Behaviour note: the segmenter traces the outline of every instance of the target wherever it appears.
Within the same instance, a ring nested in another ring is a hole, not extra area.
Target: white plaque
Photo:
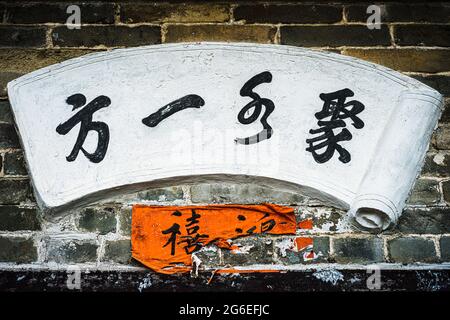
[[[439,118],[442,106],[442,95],[418,81],[384,67],[346,56],[280,45],[193,43],[156,45],[90,54],[41,69],[8,83],[8,92],[38,203],[47,214],[54,214],[122,192],[177,183],[215,182],[219,181],[252,182],[303,193],[348,209],[351,217],[356,224],[365,229],[383,230],[396,223],[423,162],[430,138]]]

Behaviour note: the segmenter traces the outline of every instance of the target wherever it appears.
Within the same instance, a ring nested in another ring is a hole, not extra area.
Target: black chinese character
[[[191,94],[192,95],[187,95],[181,98],[171,102],[149,116],[141,120],[147,126],[152,127],[156,127],[161,121],[178,112],[188,108],[199,108],[205,104],[204,100],[200,96]]]
[[[180,226],[180,225],[176,223],[174,223],[171,227],[166,230],[162,231],[163,234],[170,234],[170,236],[167,242],[163,247],[165,247],[169,244],[171,244],[171,255],[175,255],[175,248],[177,235],[181,234],[180,230],[179,232]]]
[[[108,125],[102,122],[92,121],[93,113],[103,108],[107,107],[111,104],[111,100],[106,96],[98,96],[68,120],[60,125],[56,128],[58,134],[65,135],[75,126],[80,122],[80,130],[74,147],[70,155],[66,157],[67,161],[71,162],[76,159],[80,150],[81,150],[90,161],[96,163],[102,161],[105,156],[109,142],[109,130]],[[98,142],[97,147],[94,153],[87,152],[83,147],[84,142],[90,130],[98,132]],[[81,94],[74,94],[66,99],[67,104],[72,105],[74,110],[84,106],[86,103],[86,97]]]
[[[185,220],[188,222],[185,226],[188,234],[187,236],[181,236],[182,240],[177,244],[183,243],[187,244],[183,247],[188,255],[200,249],[203,245],[200,240],[205,238],[209,238],[209,236],[204,234],[198,234],[200,227],[195,224],[199,223],[200,214],[197,214],[195,210],[191,210],[191,217]]]
[[[347,88],[331,93],[323,93],[319,96],[324,102],[322,110],[314,115],[319,120],[318,125],[322,128],[316,129],[310,129],[309,134],[320,134],[319,136],[305,140],[310,146],[305,150],[311,152],[316,162],[321,163],[327,162],[333,155],[336,150],[339,154],[339,160],[344,163],[348,163],[351,159],[350,153],[337,143],[344,141],[348,141],[352,139],[352,135],[348,129],[344,128],[337,134],[334,133],[334,129],[347,126],[344,119],[351,118],[352,124],[356,129],[360,129],[364,127],[364,122],[356,115],[362,112],[365,107],[360,101],[353,100],[345,102],[348,97],[354,96],[354,92]],[[326,148],[321,154],[316,151]],[[330,117],[325,122],[323,119]]]
[[[238,115],[238,121],[243,124],[247,125],[252,123],[258,119],[262,110],[262,106],[266,107],[264,113],[260,121],[263,126],[263,130],[257,134],[246,138],[235,138],[236,143],[248,145],[249,144],[254,144],[264,140],[268,139],[272,136],[273,130],[271,126],[267,122],[269,115],[274,111],[275,105],[270,99],[260,97],[257,93],[253,92],[253,89],[260,84],[265,83],[270,83],[272,80],[272,73],[266,71],[256,75],[244,84],[240,91],[240,95],[244,97],[249,97],[254,99],[242,108]],[[245,116],[250,109],[254,108],[253,113],[248,117]]]

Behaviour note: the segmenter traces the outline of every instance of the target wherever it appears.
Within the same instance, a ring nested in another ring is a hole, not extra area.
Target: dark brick
[[[209,25],[168,25],[165,37],[165,42],[179,42],[202,41],[222,41],[245,42],[268,43],[273,43],[276,32],[276,28],[270,26],[256,25]]]
[[[433,46],[450,47],[450,25],[394,25],[394,37],[395,41],[398,45],[419,46]]]
[[[3,157],[1,153],[0,155],[0,174],[2,172],[3,168]]]
[[[13,122],[13,117],[10,105],[8,100],[0,100],[0,122],[8,123],[12,124]]]
[[[299,251],[295,250],[294,242],[297,237],[293,237],[287,238],[288,237],[278,238],[275,241],[275,251],[280,262],[286,265],[299,264],[303,264],[324,263],[328,262],[329,256],[330,242],[329,237],[319,237],[315,236],[311,237],[313,241],[313,250],[317,257],[317,258],[310,260],[304,258],[304,254],[312,251],[308,249]],[[306,236],[302,236],[298,238],[304,237],[308,237]]]
[[[108,47],[125,46],[134,46],[156,44],[160,43],[161,41],[160,27],[154,26],[139,26],[135,27],[121,26],[85,26],[80,29],[69,29],[65,27],[57,27],[52,30],[52,37],[54,45],[62,47],[87,47],[104,46]]]
[[[426,156],[424,165],[422,169],[422,175],[433,176],[444,177],[448,177],[450,173],[450,154],[442,152],[438,153],[428,153]]]
[[[234,18],[236,21],[240,20],[244,20],[248,23],[334,23],[342,20],[342,6],[322,5],[240,5],[234,9]]]
[[[442,75],[429,75],[425,76],[421,75],[412,75],[410,76],[414,78],[435,89],[441,93],[443,95],[450,96],[450,76]]]
[[[31,197],[31,189],[28,180],[4,179],[0,179],[0,204],[18,204],[25,201]]]
[[[448,236],[443,236],[440,240],[440,246],[441,256],[441,260],[446,262],[450,262],[450,237]]]
[[[191,198],[193,202],[202,203],[230,203],[253,204],[268,202],[287,204],[294,204],[304,202],[305,198],[301,195],[294,193],[281,191],[274,189],[253,184],[231,184],[223,183],[221,184],[199,184],[191,187]]]
[[[443,150],[449,150],[450,148],[450,126],[446,125],[445,125],[438,127],[434,135],[435,141],[435,145],[436,149]]]
[[[68,239],[48,238],[44,240],[46,244],[47,252],[46,262],[67,263],[81,263],[96,262],[97,256],[97,248],[98,246],[94,240]]]
[[[333,240],[334,252],[334,258],[336,262],[341,263],[367,263],[382,262],[384,261],[383,246],[383,240],[379,238],[338,238]]]
[[[233,240],[233,244],[238,246],[241,248],[238,252],[242,253],[237,253],[234,251],[226,250],[222,250],[223,256],[223,263],[226,265],[235,266],[239,266],[257,264],[266,264],[274,263],[273,252],[273,240],[269,238],[261,236],[252,236],[250,237],[240,238]]]
[[[40,47],[45,46],[46,42],[46,27],[10,26],[0,26],[0,46],[9,47]]]
[[[446,71],[450,70],[450,50],[432,49],[387,49],[382,48],[378,49],[346,49],[342,51],[343,54],[370,61],[399,71],[412,72],[427,72],[432,73]]]
[[[344,46],[367,46],[390,45],[390,37],[388,28],[384,24],[378,31],[377,29],[371,30],[364,26],[358,25],[335,25],[331,26],[281,26],[281,43],[287,45],[292,45],[310,47],[314,47],[329,46],[333,47]]]
[[[442,113],[441,117],[439,121],[440,124],[450,124],[450,99],[445,99],[444,102],[444,109]]]
[[[411,4],[390,4],[380,5],[381,9],[381,21],[383,22],[450,22],[450,6],[438,3],[430,4]],[[347,5],[345,9],[346,11],[347,21],[352,22],[366,22],[370,14],[365,13],[369,4],[359,4],[357,5]]]
[[[134,4],[121,4],[120,11],[121,21],[127,23],[151,22],[156,23],[166,22],[187,23],[212,22],[224,22],[229,21],[229,6],[220,4],[194,4],[184,3],[180,5],[164,3]]]
[[[13,80],[17,78],[22,75],[23,75],[23,73],[13,72],[0,72],[0,97],[6,97],[7,95],[7,91],[6,87],[8,82]],[[0,59],[0,65],[1,63],[1,57]],[[1,71],[1,66],[0,69]],[[1,132],[1,128],[0,130]]]
[[[34,244],[33,240],[29,238],[9,237],[4,236],[0,236],[0,262],[30,263],[37,260],[37,249]]]
[[[408,201],[408,204],[421,205],[430,205],[438,203],[440,199],[439,185],[437,181],[428,179],[418,179],[415,185],[412,193]]]
[[[418,238],[414,237],[407,237],[403,238],[398,238],[388,241],[389,258],[393,262],[407,263],[424,262],[433,262],[437,261],[435,246],[433,241],[429,239]]]
[[[450,180],[449,180],[442,182],[442,186],[443,194],[444,201],[445,201],[450,204]]]
[[[40,223],[37,216],[37,210],[33,208],[22,208],[15,206],[0,206],[0,230],[5,231],[11,231],[28,230],[35,231],[41,229]]]
[[[74,4],[79,6],[81,11],[81,24],[92,23],[114,23],[115,8],[113,3],[74,3],[33,3],[11,4],[7,4],[6,7],[5,23],[18,24],[58,23],[65,24],[68,17],[72,15],[72,13],[67,13],[66,10],[68,6]]]
[[[160,188],[147,190],[138,192],[136,196],[139,200],[154,201],[162,201],[160,202],[169,201],[182,200],[184,195],[182,188],[183,187],[175,186],[176,187]]]
[[[446,207],[439,207],[435,208],[409,208],[405,209],[400,218],[395,231],[398,231],[403,233],[418,234],[433,234],[450,233],[450,208]]]
[[[105,234],[116,231],[116,216],[113,208],[86,208],[80,215],[78,222],[78,227],[86,231],[93,232],[97,232],[100,234]]]
[[[131,209],[130,207],[126,207],[121,209],[118,215],[119,223],[119,233],[125,236],[130,236],[131,234],[131,222],[132,214]]]
[[[113,262],[124,264],[129,264],[131,260],[131,240],[115,240],[113,241],[106,241],[105,246],[105,252],[103,260]]]
[[[0,123],[0,148],[20,148],[19,138],[13,125],[10,124]]]
[[[5,175],[27,175],[27,170],[25,164],[23,153],[23,152],[19,151],[17,152],[9,152],[5,154],[5,167],[4,171]]]

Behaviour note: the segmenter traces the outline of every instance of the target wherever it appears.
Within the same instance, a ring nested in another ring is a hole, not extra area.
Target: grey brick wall
[[[196,255],[202,260],[201,268],[213,269],[225,266],[245,266],[256,264],[295,266],[300,264],[341,265],[382,263],[393,264],[435,263],[450,262],[450,20],[450,5],[443,3],[413,3],[409,5],[390,3],[383,5],[382,26],[380,30],[371,31],[365,26],[367,5],[356,1],[330,4],[312,1],[296,4],[264,4],[259,2],[169,3],[133,2],[81,3],[83,27],[79,30],[69,30],[65,27],[67,3],[40,2],[35,3],[0,2],[0,270],[5,266],[27,264],[29,268],[58,264],[84,263],[95,269],[104,266],[114,269],[120,266],[141,267],[130,256],[131,204],[136,202],[165,205],[228,203],[254,204],[268,201],[295,207],[298,220],[312,219],[313,230],[298,230],[296,236],[257,236],[238,240],[251,248],[248,254],[235,254],[216,248],[204,249]],[[5,87],[8,81],[38,68],[92,52],[122,47],[172,42],[201,40],[242,41],[295,45],[336,52],[372,61],[403,72],[437,89],[446,96],[446,108],[430,146],[425,165],[398,226],[379,235],[374,235],[355,230],[346,222],[345,212],[308,199],[300,194],[294,194],[252,184],[209,184],[174,186],[161,189],[143,191],[69,213],[57,222],[46,221],[36,207],[10,109]],[[316,260],[306,262],[301,252],[285,249],[284,244],[301,236],[313,237],[315,251],[321,253]]]

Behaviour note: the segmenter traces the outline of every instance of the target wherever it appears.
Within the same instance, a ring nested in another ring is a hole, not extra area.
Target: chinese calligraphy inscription
[[[352,135],[349,130],[345,128],[346,124],[344,120],[348,118],[352,119],[352,124],[356,129],[360,129],[364,127],[364,123],[357,115],[363,111],[365,107],[362,103],[356,100],[346,101],[347,97],[352,97],[354,94],[352,90],[346,88],[335,92],[319,94],[320,99],[324,101],[323,107],[321,111],[316,113],[315,116],[318,120],[319,129],[310,129],[309,134],[320,134],[320,135],[306,140],[309,146],[306,150],[312,153],[314,160],[319,163],[325,163],[333,157],[335,150],[339,153],[339,160],[343,163],[347,163],[351,161],[351,156],[349,152],[338,143],[342,141],[348,141],[352,139]],[[339,128],[344,128],[336,135],[333,130]],[[324,150],[320,154],[318,150]],[[330,118],[327,120],[323,119]]]

